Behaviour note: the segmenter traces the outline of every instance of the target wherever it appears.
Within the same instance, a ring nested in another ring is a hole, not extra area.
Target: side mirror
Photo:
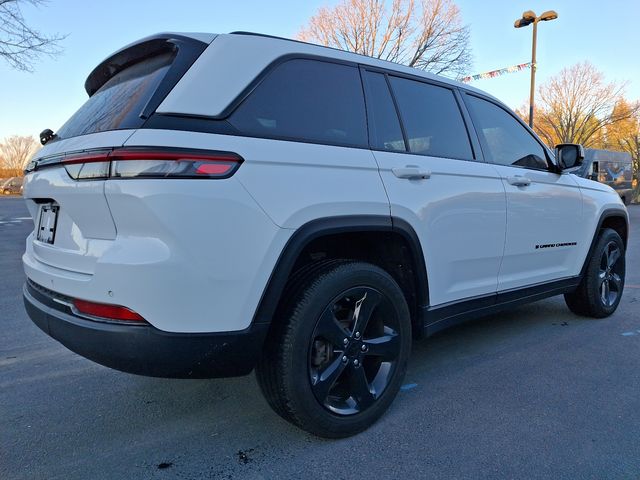
[[[582,165],[584,158],[584,148],[579,144],[560,144],[555,147],[555,154],[557,162],[557,165],[560,171],[571,169]]]

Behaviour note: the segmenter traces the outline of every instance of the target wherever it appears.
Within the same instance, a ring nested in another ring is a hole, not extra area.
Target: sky
[[[45,57],[36,63],[34,73],[16,71],[0,60],[0,141],[11,134],[36,135],[45,128],[58,129],[87,98],[83,85],[88,73],[110,53],[135,40],[162,31],[223,33],[239,30],[251,31],[293,38],[320,6],[336,4],[338,0],[241,0],[232,2],[223,0],[111,0],[104,2],[80,0],[51,0],[37,8],[28,5],[23,8],[23,14],[31,26],[46,33],[59,33],[68,35],[61,45],[65,51],[55,59]],[[640,16],[640,0],[457,0],[464,23],[470,26],[473,63],[470,75],[530,61],[532,28],[515,29],[512,24],[526,10],[532,9],[538,14],[550,9],[558,11],[559,19],[539,24],[536,84],[539,85],[565,67],[587,60],[603,72],[607,81],[627,82],[626,95],[629,100],[640,99],[640,63],[638,52],[640,41],[637,20]],[[512,108],[520,107],[528,102],[530,75],[528,69],[518,72],[471,83],[499,98]]]

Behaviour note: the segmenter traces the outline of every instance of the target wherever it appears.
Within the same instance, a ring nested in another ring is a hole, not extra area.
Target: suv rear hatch
[[[92,71],[84,84],[89,98],[71,118],[61,127],[53,139],[44,146],[27,166],[24,190],[24,195],[35,225],[35,231],[28,241],[25,262],[35,262],[81,276],[92,274],[96,262],[116,237],[116,229],[104,194],[105,180],[109,174],[110,162],[108,158],[114,148],[121,147],[136,129],[141,127],[183,75],[214,38],[200,35],[196,38],[172,34],[161,34],[141,40],[120,50],[105,60]]]

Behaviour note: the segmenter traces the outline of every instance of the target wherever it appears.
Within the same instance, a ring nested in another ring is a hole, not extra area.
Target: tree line
[[[0,178],[4,178],[18,176],[22,176],[24,168],[28,162],[40,145],[33,136],[25,136],[13,135],[4,139],[0,145]]]
[[[298,39],[408,65],[417,68],[458,79],[469,73],[472,63],[469,26],[464,24],[461,13],[454,0],[342,0],[333,6],[320,8],[297,35]],[[624,96],[625,83],[607,82],[602,72],[587,61],[566,68],[539,87],[537,94],[538,102],[535,106],[535,131],[551,148],[559,143],[580,143],[587,147],[608,149],[628,152],[633,159],[636,175],[640,170],[640,102],[627,100]],[[43,55],[55,55],[61,52],[60,42],[65,36],[44,34],[29,27],[22,14],[21,5],[28,4],[40,6],[43,0],[0,0],[0,58],[16,69],[31,70],[35,60]],[[0,176],[6,176],[7,172],[18,175],[38,145],[33,137],[11,136],[0,143]],[[529,108],[522,107],[516,110],[526,121]]]
[[[534,130],[551,147],[561,143],[578,143],[587,148],[594,148],[628,152],[633,160],[636,174],[640,173],[640,101],[630,101],[623,96],[626,83],[607,82],[603,73],[589,62],[583,62],[563,69],[556,75],[552,77],[538,89],[534,117]],[[528,122],[528,108],[524,106],[515,111]]]

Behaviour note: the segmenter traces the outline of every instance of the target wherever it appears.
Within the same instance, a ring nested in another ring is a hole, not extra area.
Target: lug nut
[[[361,351],[366,352],[367,350],[367,346],[363,344],[361,347]]]
[[[342,362],[345,363],[347,363],[348,359],[347,356],[343,356],[342,358]]]
[[[355,337],[356,339],[360,338],[360,332],[355,332]]]
[[[343,343],[345,345],[347,345],[349,341],[348,338],[344,338]]]
[[[356,358],[353,362],[354,366],[357,366],[355,367],[359,366],[359,360],[357,359]]]

